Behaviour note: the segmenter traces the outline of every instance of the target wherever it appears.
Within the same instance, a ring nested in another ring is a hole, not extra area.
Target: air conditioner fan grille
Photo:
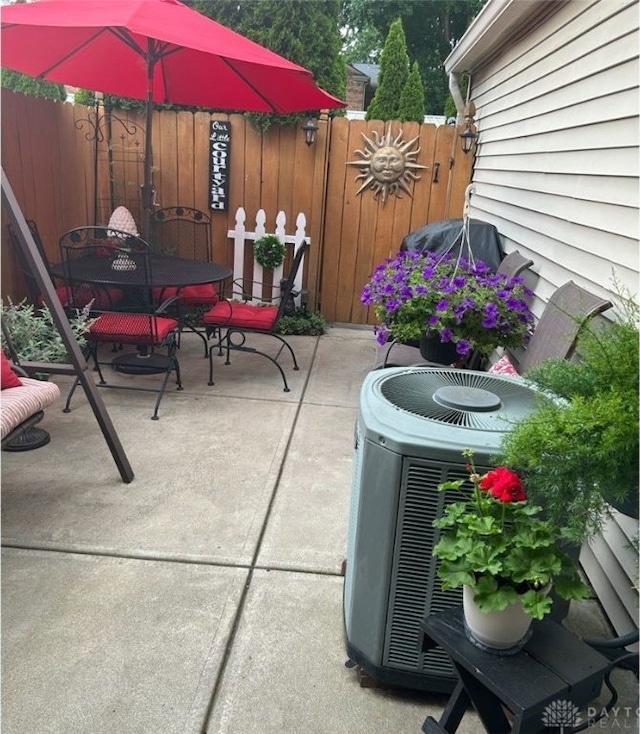
[[[380,381],[379,388],[382,397],[396,408],[432,421],[479,430],[504,432],[509,424],[522,418],[530,412],[536,399],[536,391],[526,383],[486,373],[455,369],[425,368],[411,368],[404,372],[393,374]]]

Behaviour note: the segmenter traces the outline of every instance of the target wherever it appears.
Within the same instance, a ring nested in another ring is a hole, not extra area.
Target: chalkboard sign
[[[209,182],[210,198],[210,208],[214,210],[227,211],[228,205],[230,158],[231,126],[229,122],[212,120],[210,136],[210,178]]]

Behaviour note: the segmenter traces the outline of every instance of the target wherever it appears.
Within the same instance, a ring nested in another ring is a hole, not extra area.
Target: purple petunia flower
[[[489,329],[493,329],[497,324],[499,315],[499,311],[497,307],[494,303],[490,302],[486,304],[484,311],[484,317],[482,323],[483,328]]]
[[[471,350],[471,345],[469,341],[465,339],[460,339],[456,344],[456,351],[459,355],[464,356],[468,354]]]

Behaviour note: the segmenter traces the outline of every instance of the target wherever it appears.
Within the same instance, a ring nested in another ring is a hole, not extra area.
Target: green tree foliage
[[[399,118],[401,122],[412,121],[423,123],[425,113],[424,106],[424,92],[417,62],[414,62],[412,69],[400,96],[399,113]]]
[[[203,0],[195,0],[194,8],[216,21],[312,72],[317,86],[343,100],[346,93],[346,77],[345,62],[341,55],[341,41],[339,29],[340,11],[340,0],[218,0],[214,3]],[[276,122],[287,125],[299,119],[299,115],[281,117],[270,115],[252,115],[252,119],[263,118],[262,124],[257,125],[264,129],[265,123]]]
[[[341,26],[345,44],[355,37],[359,37],[366,28],[374,27],[382,38],[386,38],[392,22],[398,18],[402,18],[406,39],[407,52],[411,61],[418,61],[425,94],[425,109],[427,114],[443,114],[446,100],[449,95],[448,82],[443,62],[487,0],[387,0],[342,0],[343,16]],[[368,61],[369,58],[351,59],[351,62]]]
[[[366,120],[395,120],[400,118],[400,98],[409,77],[409,59],[407,54],[405,37],[402,22],[398,17],[390,26],[380,60],[379,84],[366,114]]]
[[[372,26],[368,26],[364,28],[356,30],[345,27],[343,29],[343,41],[342,54],[346,63],[359,63],[378,64],[384,43],[384,38],[377,29]]]
[[[88,90],[78,89],[74,94],[74,104],[81,104],[87,106],[95,106],[95,93]]]
[[[62,101],[66,100],[66,92],[64,86],[36,79],[8,69],[2,69],[1,78],[1,86],[7,88],[29,95]]]

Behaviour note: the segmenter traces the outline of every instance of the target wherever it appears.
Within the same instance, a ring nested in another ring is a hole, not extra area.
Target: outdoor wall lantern
[[[476,109],[473,102],[468,102],[465,107],[464,114],[465,112],[463,125],[461,126],[462,130],[459,134],[462,149],[466,156],[474,146],[478,136],[477,128],[474,120]]]
[[[309,146],[315,143],[316,139],[317,132],[319,129],[315,119],[310,116],[302,127],[304,133],[305,143]]]

